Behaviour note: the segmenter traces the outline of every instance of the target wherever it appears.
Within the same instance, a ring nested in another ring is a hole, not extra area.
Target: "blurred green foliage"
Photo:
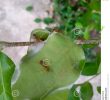
[[[52,29],[54,29],[58,30],[66,35],[67,35],[73,39],[81,38],[86,39],[95,38],[99,36],[100,35],[101,25],[101,20],[100,22],[101,18],[100,16],[101,12],[100,13],[101,9],[101,5],[100,0],[53,0],[54,14],[52,17],[47,17],[42,20],[45,24],[50,25],[48,24],[59,23]],[[81,30],[81,34],[78,35],[77,36],[73,30],[75,29],[79,29]],[[41,22],[41,19],[37,20],[38,21],[34,21],[38,23]],[[46,28],[49,29],[49,27]]]
[[[34,21],[37,23],[40,23],[42,20],[40,18],[36,18]]]
[[[32,11],[33,10],[33,6],[31,5],[30,5],[26,7],[27,12],[28,11]]]
[[[54,23],[54,19],[50,18],[51,17],[47,17],[45,18],[44,18],[43,22],[48,25],[49,24]]]
[[[56,18],[59,24],[58,28],[64,32],[66,34],[70,36],[72,36],[72,30],[77,26],[74,26],[78,23],[82,27],[83,33],[85,39],[89,39],[91,31],[96,30],[98,33],[100,30],[100,9],[101,3],[100,5],[100,0],[54,0],[54,9],[55,13],[54,18]],[[74,37],[73,35],[72,39]]]

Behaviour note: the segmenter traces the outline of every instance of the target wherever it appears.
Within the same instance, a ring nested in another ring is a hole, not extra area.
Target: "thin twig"
[[[98,76],[99,75],[101,74],[99,73],[97,74],[84,82],[82,83],[88,82],[92,80]]]
[[[99,75],[101,74],[99,73],[94,76],[81,83],[77,84],[79,86],[83,84],[92,80],[98,76]]]
[[[27,46],[34,45],[38,43],[38,41],[28,42],[29,41],[25,42],[12,42],[0,41],[0,46],[6,47],[10,47],[23,46]]]
[[[22,46],[28,46],[36,44],[38,42],[34,41],[36,42],[5,42],[5,46],[7,47],[11,47]]]

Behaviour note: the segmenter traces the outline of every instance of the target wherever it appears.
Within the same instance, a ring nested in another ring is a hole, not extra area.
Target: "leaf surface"
[[[50,94],[44,99],[42,100],[67,100],[68,95],[69,91],[70,90],[64,89],[66,90],[61,90],[54,92]]]
[[[92,86],[89,82],[85,82],[87,83],[82,84],[80,89],[80,93],[82,100],[92,100],[93,94],[93,90]]]
[[[28,54],[24,57],[23,57],[21,65],[20,64],[20,69],[21,73],[17,81],[13,87],[13,90],[19,90],[20,94],[19,97],[16,97],[15,100],[18,100],[26,98],[38,100],[42,95],[46,95],[46,93],[47,93],[54,90],[54,89],[68,85],[76,81],[79,76],[81,71],[84,64],[84,60],[85,58],[83,50],[77,45],[72,42],[71,39],[66,37],[59,33],[52,33],[47,39],[45,44],[43,48],[37,53],[33,53]],[[25,83],[27,84],[24,84]]]
[[[4,54],[5,53],[0,52],[0,100],[13,100],[12,97],[11,86],[11,82],[12,76],[14,72],[15,66],[11,59]]]

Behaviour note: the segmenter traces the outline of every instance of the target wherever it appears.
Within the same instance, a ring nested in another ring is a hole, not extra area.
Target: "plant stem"
[[[12,47],[25,46],[36,45],[34,44],[38,43],[38,41],[28,42],[12,42],[0,41],[0,50],[2,50],[7,47]]]
[[[22,46],[26,46],[33,45],[37,43],[37,41],[29,42],[10,42],[0,41],[0,44],[1,46],[10,47]]]

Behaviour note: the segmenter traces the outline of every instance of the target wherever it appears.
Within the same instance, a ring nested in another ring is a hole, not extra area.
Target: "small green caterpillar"
[[[48,30],[42,29],[36,29],[34,30],[33,30],[31,34],[36,38],[40,40],[44,40],[42,41],[46,40],[50,33]]]

